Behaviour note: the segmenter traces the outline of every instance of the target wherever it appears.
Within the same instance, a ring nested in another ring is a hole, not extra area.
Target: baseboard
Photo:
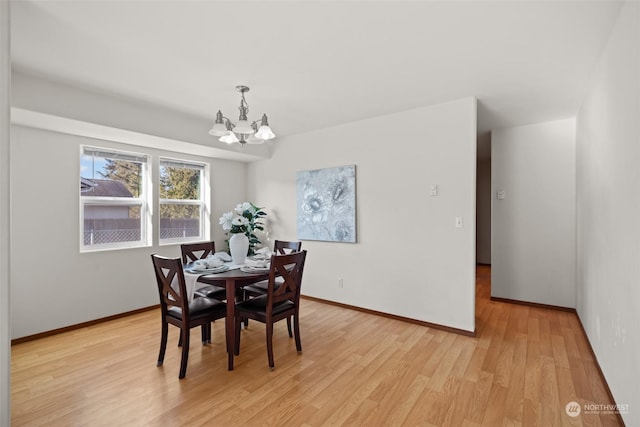
[[[476,336],[475,329],[473,332],[465,330],[419,320],[395,315],[387,313],[355,306],[310,296],[302,295],[302,298],[318,302],[366,313],[415,324],[462,335],[472,337]]]
[[[14,339],[11,340],[11,345],[18,344],[66,332],[90,326],[108,321],[113,320],[156,309],[160,308],[159,304],[152,306],[138,309],[126,312],[89,321],[81,323],[36,334]]]
[[[490,296],[490,300],[493,301],[529,306],[539,308],[556,310],[568,312],[577,313],[575,308],[551,305],[538,303],[525,301],[509,299]]]

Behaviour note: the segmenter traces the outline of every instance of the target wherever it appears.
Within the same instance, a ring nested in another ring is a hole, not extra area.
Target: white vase
[[[235,233],[230,236],[229,242],[229,246],[233,263],[235,265],[241,265],[245,263],[245,260],[248,253],[249,245],[249,241],[246,235],[242,233]]]

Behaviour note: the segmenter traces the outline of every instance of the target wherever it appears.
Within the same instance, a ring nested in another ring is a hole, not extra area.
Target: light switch
[[[456,217],[455,220],[455,224],[456,228],[463,228],[463,218],[461,217]]]
[[[438,185],[431,185],[430,191],[430,195],[433,196],[437,196],[438,194]]]

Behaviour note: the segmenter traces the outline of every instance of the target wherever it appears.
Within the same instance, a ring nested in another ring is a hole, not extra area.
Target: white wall
[[[270,210],[270,239],[296,239],[296,200],[295,183],[297,171],[355,164],[357,179],[357,244],[304,241],[303,248],[309,249],[302,294],[470,331],[475,329],[475,179],[476,157],[476,99],[466,99],[370,119],[280,139],[271,159],[250,164],[248,170],[248,193],[251,199]],[[437,197],[429,197],[429,186],[437,183],[440,192]],[[455,216],[464,217],[464,229],[455,228]],[[344,288],[337,287],[337,277],[344,278]]]
[[[575,119],[496,130],[492,133],[492,282],[491,296],[496,297],[566,307],[575,308],[576,279],[575,274]],[[504,200],[497,200],[497,191],[505,191]]]
[[[10,231],[10,109],[10,37],[9,2],[0,1],[0,426],[10,426],[10,360],[11,354],[10,339]]]
[[[158,298],[149,255],[154,252],[169,256],[180,256],[179,245],[159,246],[155,235],[153,247],[87,253],[79,253],[79,160],[81,144],[150,153],[155,171],[159,156],[169,156],[210,163],[213,213],[211,227],[217,246],[224,247],[224,234],[218,224],[219,215],[245,199],[246,179],[246,164],[233,161],[204,158],[186,154],[156,150],[21,126],[12,126],[11,147],[12,242],[11,253],[20,255],[11,258],[11,299],[12,337],[17,338],[157,304]]]
[[[624,5],[595,73],[591,87],[577,117],[577,204],[578,216],[577,231],[578,265],[577,310],[617,404],[629,404],[629,412],[622,415],[627,426],[640,426],[640,336],[637,329],[640,321],[640,176],[640,3],[630,2]]]

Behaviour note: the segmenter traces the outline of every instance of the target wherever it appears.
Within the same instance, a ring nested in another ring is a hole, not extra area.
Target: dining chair
[[[243,287],[243,300],[263,295],[267,293],[268,280],[263,280]],[[274,245],[274,253],[277,255],[281,255],[300,251],[302,246],[302,242],[298,242],[275,240]],[[291,334],[291,319],[287,317],[287,326],[290,336]],[[279,276],[276,280],[276,287],[282,283],[282,280]],[[244,326],[248,328],[248,319],[245,319]]]
[[[161,341],[157,367],[163,364],[166,349],[168,333],[168,325],[171,324],[181,329],[179,343],[182,347],[182,352],[179,379],[185,378],[186,373],[190,340],[190,329],[201,325],[203,345],[211,342],[211,322],[226,317],[226,303],[206,297],[195,298],[189,304],[183,268],[180,258],[168,258],[153,254],[151,256],[157,283],[160,301],[162,324]]]
[[[295,242],[275,240],[274,245],[274,253],[277,255],[281,255],[289,253],[301,251],[302,242]],[[259,296],[266,294],[267,290],[268,281],[264,280],[244,287],[245,295],[251,297]],[[281,279],[279,277],[276,281],[276,287],[281,283]]]
[[[215,242],[213,241],[206,242],[181,244],[180,249],[181,247],[182,260],[183,264],[206,258],[206,257],[215,253]],[[205,285],[200,287],[194,292],[194,296],[199,297],[206,297],[221,300],[226,299],[226,289],[222,287],[214,285]]]
[[[235,355],[239,354],[240,346],[240,328],[242,320],[246,318],[252,319],[266,324],[266,340],[269,368],[275,369],[273,351],[273,326],[278,320],[293,318],[296,348],[298,352],[302,352],[299,319],[300,292],[305,261],[307,252],[305,250],[284,255],[272,256],[271,261],[267,290],[266,294],[237,303],[235,309],[235,326],[236,340]],[[282,282],[278,287],[276,279],[280,275]],[[292,337],[291,329],[288,336]]]

